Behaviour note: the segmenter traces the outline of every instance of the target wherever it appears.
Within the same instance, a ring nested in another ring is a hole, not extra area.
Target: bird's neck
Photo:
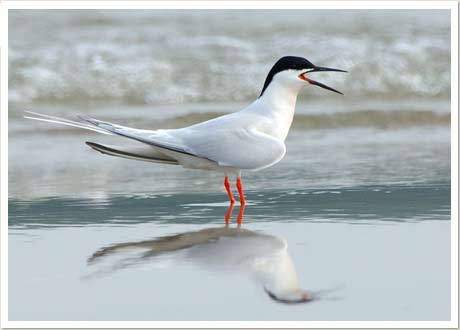
[[[264,113],[264,115],[270,118],[274,124],[272,135],[283,140],[286,138],[292,123],[295,111],[297,96],[300,90],[300,87],[283,84],[273,81],[264,92],[256,101]]]

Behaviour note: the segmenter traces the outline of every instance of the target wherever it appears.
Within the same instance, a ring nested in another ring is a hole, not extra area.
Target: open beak
[[[311,79],[306,76],[308,73],[315,72],[320,72],[320,71],[324,72],[328,71],[341,72],[348,72],[344,70],[330,68],[324,67],[316,67],[312,69],[299,75],[299,78],[308,82],[313,85],[315,85],[320,87],[340,94],[342,95],[344,94],[326,85]]]

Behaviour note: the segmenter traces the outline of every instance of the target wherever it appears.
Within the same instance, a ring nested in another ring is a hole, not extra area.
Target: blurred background
[[[337,99],[339,103],[360,99],[360,104],[378,100],[411,101],[426,111],[426,102],[447,101],[450,95],[450,20],[448,11],[346,10],[276,11],[251,10],[241,11],[155,11],[85,10],[50,12],[35,10],[26,12],[16,11],[10,18],[10,105],[31,107],[40,104],[91,106],[113,104],[125,106],[194,103],[215,103],[250,102],[259,94],[268,70],[278,58],[287,55],[304,56],[315,64],[348,69],[349,75],[330,74],[329,82],[346,93],[346,99]],[[321,102],[332,97],[319,89],[301,94],[301,100]]]

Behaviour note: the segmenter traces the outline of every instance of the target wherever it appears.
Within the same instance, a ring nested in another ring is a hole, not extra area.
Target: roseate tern
[[[100,268],[85,278],[90,278],[109,274],[119,270],[137,266],[140,264],[160,262],[162,256],[170,260],[182,263],[186,261],[199,267],[214,271],[238,271],[242,274],[248,274],[261,285],[269,297],[278,302],[290,304],[308,302],[316,299],[315,293],[300,288],[295,266],[288,253],[286,240],[280,237],[239,228],[220,227],[187,232],[170,236],[161,237],[156,239],[122,243],[108,246],[100,249],[88,258],[88,265],[95,266],[101,261]],[[115,261],[111,263],[103,263],[106,259]]]
[[[228,178],[229,174],[236,174],[236,185],[242,206],[246,204],[241,179],[242,170],[254,171],[264,169],[278,163],[284,156],[286,151],[285,140],[288,134],[294,115],[297,96],[303,86],[314,85],[343,95],[342,93],[310,78],[310,73],[331,71],[338,72],[347,72],[343,70],[316,66],[303,57],[285,56],[278,60],[268,73],[260,96],[252,103],[241,111],[225,115],[187,127],[176,129],[168,129],[146,130],[127,127],[79,115],[82,122],[78,122],[28,111],[26,118],[73,126],[105,134],[122,136],[140,142],[137,147],[120,147],[88,142],[86,144],[101,153],[130,159],[182,166],[186,168],[222,171],[225,175],[224,183],[231,205],[235,202]]]

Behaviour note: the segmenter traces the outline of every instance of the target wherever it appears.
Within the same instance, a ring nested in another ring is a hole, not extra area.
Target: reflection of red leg
[[[234,203],[231,203],[226,214],[225,219],[225,224],[228,225],[230,221],[234,207]]]
[[[224,185],[229,197],[230,201],[231,204],[235,203],[235,199],[231,191],[230,185],[228,180],[228,176],[225,176]]]
[[[242,224],[244,212],[245,210],[245,205],[243,202],[240,207],[240,208],[237,220],[237,224],[240,225]]]
[[[240,178],[238,176],[236,183],[237,188],[239,193],[240,199],[240,203],[241,205],[245,205],[245,198],[243,192],[242,183]]]

